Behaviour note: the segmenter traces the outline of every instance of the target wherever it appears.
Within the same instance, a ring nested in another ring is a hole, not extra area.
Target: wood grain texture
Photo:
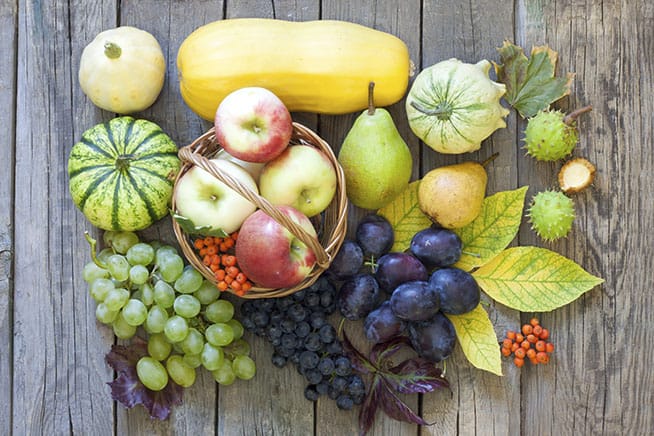
[[[14,238],[13,234],[14,186],[15,123],[16,109],[15,103],[16,93],[16,51],[17,1],[7,1],[0,3],[0,28],[9,29],[0,40],[0,50],[5,56],[5,60],[0,66],[0,105],[6,109],[0,114],[0,122],[5,128],[0,131],[0,154],[4,157],[0,161],[0,349],[4,351],[0,352],[0,403],[5,405],[0,412],[0,434],[10,434],[12,426],[11,404],[12,390],[13,314],[13,282]]]

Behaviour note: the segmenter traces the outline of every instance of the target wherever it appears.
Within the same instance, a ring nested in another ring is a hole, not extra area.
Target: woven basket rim
[[[282,297],[312,285],[328,267],[341,246],[347,231],[347,211],[348,205],[345,187],[345,175],[330,145],[309,128],[297,122],[293,122],[293,134],[289,145],[310,145],[324,152],[334,167],[337,179],[336,192],[328,208],[319,215],[322,221],[322,237],[317,239],[291,220],[276,207],[238,180],[218,170],[210,161],[222,148],[216,141],[214,128],[212,127],[188,145],[180,148],[178,152],[182,165],[175,179],[171,209],[176,212],[175,195],[179,179],[194,166],[198,166],[208,172],[257,206],[286,228],[314,251],[317,261],[309,275],[301,282],[291,288],[265,288],[254,285],[246,294],[239,297],[248,299]],[[173,217],[172,224],[176,238],[187,261],[207,279],[216,286],[216,280],[211,269],[204,264],[193,248],[189,235],[185,233],[177,221]],[[235,293],[229,287],[226,292]]]

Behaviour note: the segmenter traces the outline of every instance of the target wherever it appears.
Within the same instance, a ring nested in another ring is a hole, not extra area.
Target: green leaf
[[[395,235],[395,240],[391,251],[398,252],[404,251],[408,249],[412,238],[417,232],[430,226],[432,223],[429,217],[420,210],[418,200],[418,189],[420,180],[410,183],[408,187],[388,204],[376,212],[385,217],[393,227]]]
[[[173,219],[175,219],[180,226],[183,231],[189,235],[198,235],[220,237],[226,237],[230,235],[220,229],[216,229],[209,226],[196,226],[191,219],[171,211],[171,215]]]
[[[454,230],[462,240],[464,252],[455,267],[469,271],[486,263],[504,250],[517,234],[522,218],[524,203],[528,185],[515,190],[499,192],[484,199],[480,215],[471,223],[464,227]]]
[[[565,78],[555,77],[558,54],[547,46],[537,46],[532,48],[530,59],[525,56],[522,48],[506,40],[502,47],[497,49],[500,55],[500,64],[494,63],[495,70],[499,81],[506,85],[507,91],[504,97],[506,101],[514,107],[523,118],[532,117],[539,111],[548,109],[550,104],[569,94],[574,74],[568,73]]]
[[[544,312],[553,310],[572,302],[584,293],[605,281],[590,274],[572,260],[544,248],[524,246],[506,249],[496,257],[473,273],[480,287],[494,300],[511,308],[525,312]]]
[[[480,303],[473,311],[460,315],[446,315],[454,325],[458,341],[466,357],[473,366],[480,369],[485,370],[500,376],[502,375],[500,346],[499,348],[496,334],[486,311]]]

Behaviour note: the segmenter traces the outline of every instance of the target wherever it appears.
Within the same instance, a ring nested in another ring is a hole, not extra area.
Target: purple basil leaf
[[[389,369],[389,373],[384,374],[386,381],[392,385],[394,389],[403,394],[422,393],[427,393],[439,388],[449,388],[449,383],[442,375],[442,370],[433,363],[423,358],[418,357],[413,359],[408,359],[396,366]]]
[[[387,415],[392,418],[399,421],[403,421],[420,425],[430,425],[421,417],[412,411],[410,407],[403,402],[395,393],[391,385],[384,379],[383,384],[380,390],[380,395],[379,402],[382,408]]]
[[[404,346],[410,346],[409,340],[404,336],[396,336],[388,341],[374,345],[370,353],[370,360],[379,366],[383,368],[382,361],[389,359]]]
[[[376,414],[380,404],[380,393],[383,388],[382,384],[383,382],[380,376],[376,374],[371,381],[368,392],[359,412],[359,426],[360,436],[367,434],[374,422]]]
[[[111,350],[106,354],[105,359],[106,363],[115,371],[119,374],[136,366],[136,364],[140,358],[147,355],[147,343],[141,340],[135,340],[138,338],[134,338],[134,342],[130,346],[116,345],[112,345]]]
[[[148,411],[151,417],[161,420],[164,420],[168,418],[171,412],[173,406],[182,404],[182,400],[183,388],[175,383],[171,380],[170,380],[163,390],[157,392],[148,390],[149,395],[144,397],[143,405]]]
[[[106,383],[111,387],[111,395],[112,399],[119,402],[128,408],[132,408],[137,405],[143,403],[143,396],[146,395],[145,387],[138,379],[135,371],[128,371],[130,370],[122,372],[113,382]]]
[[[365,374],[377,371],[372,363],[360,352],[356,348],[351,342],[347,336],[347,335],[344,329],[342,332],[342,342],[343,348],[347,356],[350,358],[353,368],[360,373]]]

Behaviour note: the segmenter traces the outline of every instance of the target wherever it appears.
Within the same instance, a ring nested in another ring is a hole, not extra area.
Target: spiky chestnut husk
[[[535,116],[529,119],[525,132],[525,147],[527,154],[541,161],[554,161],[562,159],[571,153],[575,147],[578,141],[578,136],[576,126],[574,121],[569,124],[564,123],[565,114],[557,110],[552,111],[541,111]]]
[[[540,192],[533,197],[528,213],[529,219],[533,230],[544,240],[550,242],[556,239],[567,236],[572,227],[575,216],[574,205],[573,201],[562,192],[549,190]]]

